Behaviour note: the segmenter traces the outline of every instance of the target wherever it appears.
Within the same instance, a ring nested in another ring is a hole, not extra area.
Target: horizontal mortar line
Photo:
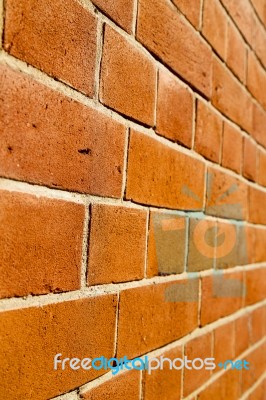
[[[61,395],[54,397],[48,399],[51,400],[80,400],[77,389],[73,390],[69,391],[71,392],[67,392]]]
[[[259,387],[262,382],[263,384],[264,379],[266,379],[266,370],[259,378],[255,383],[255,384],[248,389],[241,397],[239,400],[248,400],[250,395],[251,394]]]
[[[158,276],[151,278],[143,278],[143,280],[120,283],[102,284],[104,285],[91,286],[74,291],[57,293],[51,293],[39,295],[30,295],[23,297],[19,297],[7,298],[0,300],[0,312],[10,311],[23,308],[36,307],[41,307],[50,304],[55,304],[67,301],[83,299],[106,295],[116,295],[124,290],[132,289],[136,289],[148,286],[152,286],[155,284],[163,284],[179,282],[179,281],[197,279],[210,276],[216,273],[224,276],[231,273],[236,273],[245,271],[262,269],[266,268],[266,264],[264,263],[252,264],[246,266],[239,266],[222,270],[218,270],[211,269],[198,272],[184,272],[176,275],[164,276]]]
[[[215,167],[223,172],[236,178],[266,193],[266,187],[261,186],[256,183],[249,180],[233,171],[205,158],[192,149],[188,149],[175,142],[169,140],[164,137],[157,134],[153,128],[146,128],[139,124],[123,117],[118,113],[110,109],[105,107],[100,103],[88,97],[60,81],[56,81],[52,78],[34,67],[28,65],[24,62],[4,52],[0,52],[0,61],[2,61],[8,65],[20,71],[25,73],[32,78],[50,88],[59,92],[66,96],[107,116],[123,124],[125,127],[133,129],[145,134],[166,146],[189,156],[190,157],[201,161],[207,165]]]

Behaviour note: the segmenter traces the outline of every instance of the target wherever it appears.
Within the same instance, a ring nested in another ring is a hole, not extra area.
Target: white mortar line
[[[261,385],[266,378],[266,370],[259,378],[255,383],[255,384],[248,389],[241,397],[240,400],[248,400],[250,395]]]
[[[83,232],[82,253],[81,274],[81,289],[83,289],[87,287],[87,279],[88,259],[88,250],[89,230],[90,214],[89,207],[90,206],[86,205],[85,209],[85,213],[84,226]]]

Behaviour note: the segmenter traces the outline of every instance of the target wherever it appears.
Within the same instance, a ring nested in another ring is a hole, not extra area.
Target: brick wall
[[[260,0],[1,0],[2,49],[0,55],[1,93],[0,178],[0,261],[1,400],[89,399],[176,400],[234,399],[264,400],[266,391],[266,46],[266,1]],[[53,357],[60,352],[66,357],[116,357],[161,356],[175,358],[215,357],[216,361],[247,360],[250,364],[250,371],[233,369],[187,370],[128,371],[117,375],[101,370],[53,371]]]

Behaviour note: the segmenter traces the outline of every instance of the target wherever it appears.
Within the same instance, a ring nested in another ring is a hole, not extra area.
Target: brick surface
[[[241,172],[242,164],[243,142],[243,138],[240,130],[225,122],[223,127],[223,131],[222,160],[221,162],[224,167],[231,169],[239,174]]]
[[[198,100],[197,105],[197,113],[196,132],[195,136],[194,149],[208,159],[215,162],[219,163],[220,161],[221,146],[222,140],[222,130],[223,126],[222,119],[208,107],[206,104]]]
[[[22,74],[14,71],[3,65],[0,68],[1,92],[0,99],[2,99],[0,109],[1,116],[0,161],[0,172],[2,176],[58,188],[114,197],[119,197],[121,193],[125,137],[125,128],[120,124],[106,116],[50,89]]]
[[[1,355],[1,379],[2,383],[0,391],[1,397],[7,400],[14,399],[14,392],[18,399],[29,399],[44,400],[73,389],[104,373],[104,370],[72,370],[68,363],[65,370],[55,371],[53,363],[55,354],[62,353],[61,359],[68,357],[71,358],[76,357],[80,359],[87,357],[92,358],[102,356],[109,358],[113,356],[115,326],[116,300],[115,296],[107,295],[93,298],[71,301],[40,307],[33,307],[1,313],[1,331],[2,343],[0,351]]]
[[[262,339],[265,336],[266,332],[266,310],[265,306],[262,306],[252,311],[250,317],[250,331],[251,331],[250,335],[251,339],[251,343],[255,343]]]
[[[120,26],[130,33],[132,32],[133,15],[134,9],[134,0],[116,0],[115,2],[112,0],[92,0],[93,3],[102,11],[106,14],[112,19]]]
[[[266,346],[266,342],[264,341],[265,342],[249,353],[245,358],[246,361],[249,362],[249,370],[243,370],[242,375],[242,393],[243,393],[253,386],[258,380],[263,373],[265,372],[266,362],[265,358]]]
[[[261,185],[266,186],[266,152],[262,150],[259,150],[258,175],[258,183]]]
[[[265,27],[258,23],[254,26],[254,35],[253,48],[259,59],[262,64],[263,64],[264,68],[266,68],[266,56],[265,52],[266,38],[266,34]]]
[[[144,274],[146,239],[146,224],[147,214],[145,211],[129,208],[95,204],[92,208],[92,213],[90,227],[88,273],[88,284],[91,285],[134,280],[143,278]]]
[[[201,0],[195,0],[191,3],[188,3],[187,0],[172,0],[172,1],[178,8],[188,19],[195,27],[197,29],[199,28],[200,20],[201,4]]]
[[[250,180],[255,181],[256,181],[257,171],[257,151],[256,142],[255,142],[248,138],[244,138],[244,147],[243,168],[243,176]]]
[[[245,84],[246,78],[246,71],[247,55],[247,51],[244,40],[238,30],[232,22],[228,22],[227,41],[226,62],[239,79]]]
[[[156,71],[154,63],[145,55],[117,32],[106,24],[104,36],[104,45],[101,70],[100,98],[103,103],[119,112],[153,127],[154,123],[156,78]]]
[[[130,138],[127,182],[126,197],[140,203],[162,206],[171,208],[200,210],[202,208],[205,170],[202,162],[173,149],[150,137],[142,134],[135,131],[131,131]]]
[[[118,331],[118,357],[122,356],[126,353],[129,359],[143,354],[155,348],[160,347],[177,339],[189,333],[197,327],[198,293],[198,279],[191,279],[183,281],[177,281],[169,283],[146,286],[132,289],[124,290],[120,293]],[[129,319],[131,322],[130,331],[128,328],[128,323]]]
[[[160,134],[173,141],[181,143],[187,147],[191,147],[192,140],[193,118],[193,112],[194,104],[193,97],[189,91],[175,80],[170,74],[160,69],[159,75],[157,109],[156,131]]]
[[[247,87],[256,99],[257,99],[264,109],[266,109],[266,94],[264,90],[262,90],[263,86],[264,88],[266,84],[266,72],[261,66],[255,56],[253,52],[249,52],[248,61]]]
[[[266,5],[265,3],[260,1],[261,0],[251,0],[252,3],[256,10],[258,14],[261,19],[261,20],[264,24],[266,27]]]
[[[246,276],[246,305],[254,304],[255,303],[261,301],[265,298],[266,282],[266,269],[264,268],[259,268],[257,269],[249,270],[245,272]]]
[[[227,371],[221,376],[203,390],[198,396],[198,400],[207,400],[212,399],[221,400],[225,399],[230,400],[239,400],[241,391],[240,380],[241,375],[238,370],[231,370]]]
[[[265,206],[266,196],[266,192],[257,189],[253,187],[249,187],[249,220],[254,223],[259,224],[266,224],[266,210]]]
[[[19,193],[0,191],[1,204],[0,208],[1,222],[0,232],[1,284],[0,297],[24,296],[31,294],[42,294],[52,292],[75,290],[80,288],[80,273],[82,257],[82,244],[84,217],[84,206],[60,200],[55,200],[42,197],[38,198],[34,196]]]
[[[249,327],[250,322],[250,318],[249,314],[245,315],[244,315],[239,318],[235,320],[235,356],[237,357],[242,353],[249,347],[250,335],[250,325]]]
[[[249,394],[248,400],[265,400],[266,386],[266,379],[264,379],[255,389],[250,395]],[[265,19],[266,21],[266,18]]]
[[[80,5],[78,1],[64,0],[7,0],[6,5],[5,24],[4,47],[10,54],[44,71],[50,75],[69,84],[92,97],[94,93],[94,82],[96,55],[96,29],[97,25],[95,17],[85,8]]]
[[[220,362],[224,363],[228,360],[234,360],[235,356],[235,342],[238,340],[235,337],[234,322],[230,322],[215,329],[214,332],[214,339],[213,356],[215,359],[216,364],[220,363]],[[220,371],[221,370],[219,366],[217,366],[216,371]]]
[[[195,32],[193,28],[182,19],[173,5],[167,3],[163,0],[140,0],[139,4],[137,33],[137,37],[140,42],[178,74],[182,76],[185,80],[189,82],[201,92],[209,98],[211,94],[211,70],[212,62],[211,51]]]
[[[263,146],[266,148],[266,137],[265,133],[266,119],[266,112],[258,105],[254,103],[253,106],[253,111],[252,130],[252,134],[255,139]]]

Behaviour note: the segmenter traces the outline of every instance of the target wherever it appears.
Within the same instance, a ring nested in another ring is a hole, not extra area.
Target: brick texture
[[[227,168],[231,169],[236,172],[240,174],[242,166],[243,150],[243,138],[241,134],[240,130],[227,123],[225,123],[223,127],[223,140],[222,161],[222,165]]]
[[[100,10],[106,14],[120,26],[128,32],[132,32],[133,22],[134,4],[134,0],[118,0],[114,2],[111,0],[91,0]]]

